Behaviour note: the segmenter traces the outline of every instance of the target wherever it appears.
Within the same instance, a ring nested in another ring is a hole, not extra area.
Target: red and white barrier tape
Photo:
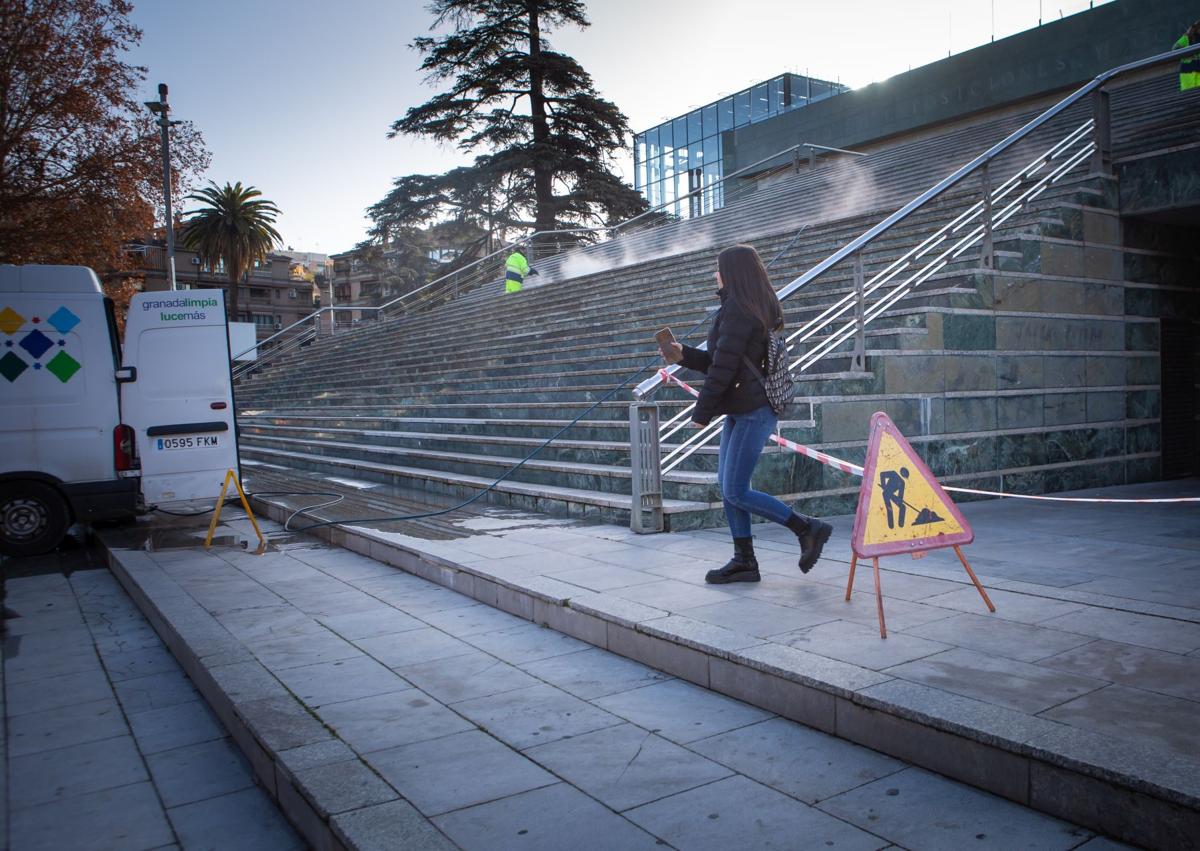
[[[1114,504],[1153,504],[1200,503],[1200,497],[1154,498],[1135,499],[1131,498],[1070,497],[1022,494],[967,488],[947,485],[942,485],[943,490],[975,495],[1059,502]],[[787,439],[777,434],[771,434],[770,440],[783,447],[845,473],[861,477],[863,473],[863,467],[835,457]],[[699,397],[699,391],[663,369],[658,374],[667,382],[676,384],[695,397]]]

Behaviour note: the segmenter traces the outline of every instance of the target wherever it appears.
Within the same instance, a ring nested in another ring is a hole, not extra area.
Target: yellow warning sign
[[[870,439],[852,541],[853,551],[862,557],[872,557],[954,546],[972,542],[973,534],[965,519],[937,482],[934,476],[886,414],[879,412],[872,417]]]

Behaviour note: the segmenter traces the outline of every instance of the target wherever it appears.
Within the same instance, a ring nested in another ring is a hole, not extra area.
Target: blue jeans
[[[781,524],[785,524],[793,512],[791,508],[775,497],[750,489],[751,477],[768,437],[776,428],[778,419],[769,405],[764,406],[748,413],[727,415],[723,425],[719,453],[718,480],[731,533],[734,538],[751,537],[751,513]]]

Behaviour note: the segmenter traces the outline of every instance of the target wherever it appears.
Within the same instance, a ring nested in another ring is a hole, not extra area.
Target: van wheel
[[[25,556],[45,553],[55,548],[62,540],[70,525],[70,512],[68,504],[56,489],[44,483],[33,481],[0,483],[0,553],[12,556]]]

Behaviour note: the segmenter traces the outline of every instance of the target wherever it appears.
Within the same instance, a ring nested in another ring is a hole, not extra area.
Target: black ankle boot
[[[735,582],[757,582],[761,579],[751,537],[733,538],[735,550],[734,556],[723,568],[709,571],[705,578],[707,583],[714,584],[723,584]]]
[[[832,532],[832,526],[816,518],[810,518],[794,512],[785,524],[797,537],[800,545],[801,553],[798,565],[802,573],[808,573],[815,564]]]

